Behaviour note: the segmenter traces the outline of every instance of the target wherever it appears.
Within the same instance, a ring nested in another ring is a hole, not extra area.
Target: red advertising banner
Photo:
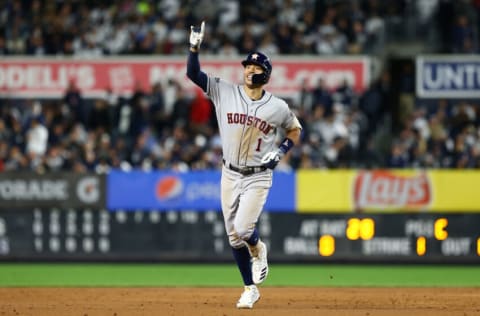
[[[426,172],[419,172],[415,174],[407,175],[403,175],[387,170],[370,170],[368,171],[359,171],[356,175],[354,182],[354,197],[355,207],[357,210],[370,209],[385,209],[389,208],[406,209],[424,209],[430,206],[432,202],[432,185]]]
[[[79,87],[84,97],[99,97],[105,95],[106,89],[110,88],[115,93],[122,95],[128,95],[139,85],[148,92],[153,84],[159,82],[165,82],[170,79],[176,80],[186,87],[191,89],[192,85],[186,77],[186,57],[144,57],[108,58],[96,60],[75,59],[35,58],[3,58],[0,62],[0,96],[7,97],[40,98],[45,97],[61,97],[71,80]],[[299,56],[293,57],[274,58],[272,76],[267,89],[275,94],[282,96],[291,96],[300,90],[302,83],[306,83],[310,87],[315,86],[320,78],[324,79],[329,88],[334,88],[345,80],[359,93],[368,85],[370,77],[370,66],[369,59],[365,57],[334,58],[328,59]],[[242,82],[242,67],[239,59],[221,59],[211,56],[201,56],[201,62],[202,70],[212,76],[219,77],[232,82]]]

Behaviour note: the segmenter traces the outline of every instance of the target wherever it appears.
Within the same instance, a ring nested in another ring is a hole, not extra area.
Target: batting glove
[[[278,164],[279,162],[283,157],[294,145],[293,141],[289,138],[285,138],[280,145],[277,150],[269,152],[264,155],[261,160],[262,166],[273,170]]]
[[[202,42],[203,41],[205,24],[204,21],[202,21],[200,29],[197,27],[191,26],[190,38],[189,39],[190,43],[190,47],[195,49],[197,50],[199,49]]]
[[[284,153],[279,149],[267,153],[262,157],[261,162],[262,166],[273,170],[277,165],[281,159],[284,155]]]

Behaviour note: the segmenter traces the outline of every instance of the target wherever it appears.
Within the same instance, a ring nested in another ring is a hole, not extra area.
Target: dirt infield
[[[242,289],[237,288],[0,288],[0,315],[78,315],[82,316],[111,315],[121,316],[152,315],[218,315],[222,316],[245,315],[286,315],[293,316],[316,315],[381,316],[385,315],[430,316],[454,315],[467,316],[480,315],[480,288],[289,288],[264,287],[260,289],[262,297],[253,310],[236,310],[235,303]]]

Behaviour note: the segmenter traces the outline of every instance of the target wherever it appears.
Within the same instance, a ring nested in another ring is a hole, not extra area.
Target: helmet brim
[[[256,65],[261,67],[265,73],[268,73],[268,69],[266,69],[265,65],[259,62],[257,62],[249,60],[245,60],[240,63],[245,67],[248,65]]]
[[[263,68],[264,68],[264,64],[263,66],[260,62],[257,62],[249,60],[244,60],[241,62],[244,67],[248,65],[255,64],[253,65],[257,65]]]

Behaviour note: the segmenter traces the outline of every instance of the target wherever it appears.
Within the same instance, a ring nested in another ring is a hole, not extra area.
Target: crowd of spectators
[[[268,54],[348,54],[371,53],[380,48],[385,38],[385,18],[403,16],[406,0],[383,1],[375,0],[340,1],[296,0],[279,1],[225,0],[212,1],[172,0],[152,1],[142,0],[102,1],[75,1],[9,0],[0,9],[0,54],[23,54],[36,56],[61,55],[96,58],[107,55],[134,54],[183,54],[190,25],[196,25],[202,20],[206,20],[208,39],[201,48],[207,53],[218,54],[246,54],[256,47]]]
[[[248,0],[220,0],[216,1],[166,0],[157,1],[147,0],[97,1],[64,0],[5,0],[0,6],[0,55],[71,56],[94,58],[111,55],[152,54],[182,54],[190,26],[206,20],[208,39],[202,48],[206,53],[227,55],[249,53],[254,47],[268,54],[316,54],[321,55],[344,54],[380,54],[388,37],[400,37],[410,32],[428,37],[429,33],[435,33],[438,52],[453,53],[478,53],[480,1],[476,0],[290,0],[283,1],[275,0],[256,1]]]
[[[220,167],[222,162],[220,141],[213,106],[201,90],[189,91],[173,80],[169,80],[165,86],[157,82],[150,92],[144,92],[139,86],[131,97],[127,98],[106,93],[104,98],[85,99],[73,83],[69,86],[61,100],[14,100],[4,100],[0,109],[0,170],[33,170],[39,172],[64,170],[106,172],[111,168],[132,169],[170,169],[183,171],[194,169],[215,169]],[[385,111],[383,107],[389,94],[388,75],[359,96],[346,84],[332,91],[326,89],[322,80],[312,89],[305,88],[301,94],[301,100],[288,100],[304,127],[302,143],[293,150],[279,166],[279,170],[287,171],[299,168],[375,167],[383,164],[381,156],[375,152],[370,142]]]
[[[390,154],[386,166],[395,168],[480,168],[480,104],[476,101],[438,99],[430,101],[421,101],[404,120],[400,131],[393,141]]]
[[[72,83],[61,100],[4,100],[0,110],[0,170],[17,170],[54,171],[65,170],[107,172],[110,168],[133,169],[171,169],[183,171],[194,169],[215,169],[221,166],[221,147],[213,106],[200,90],[187,91],[177,82],[171,80],[164,86],[157,84],[148,93],[139,89],[129,98],[106,94],[105,98],[85,99]],[[332,91],[326,88],[322,79],[311,89],[303,89],[299,99],[288,100],[304,127],[301,144],[293,149],[277,168],[284,171],[303,168],[480,168],[480,105],[462,100],[419,100],[413,109],[402,117],[398,133],[383,128],[390,126],[384,124],[391,114],[388,106],[392,101],[390,74],[386,72],[361,94],[357,94],[346,84]],[[383,133],[390,133],[392,138],[388,151],[382,151],[378,144],[378,138]]]
[[[394,0],[322,1],[318,0],[260,1],[179,1],[173,0],[151,1],[32,1],[11,0],[0,6],[0,55],[73,56],[88,58],[126,54],[185,54],[189,26],[206,19],[208,39],[201,47],[207,53],[225,55],[242,55],[255,48],[272,55],[299,54],[321,55],[340,54],[370,54],[382,49],[387,36],[386,25],[406,14],[408,1]],[[107,91],[104,98],[86,99],[73,83],[66,90],[62,99],[0,99],[0,170],[33,170],[39,172],[64,170],[106,172],[111,168],[132,169],[170,169],[179,170],[219,168],[221,164],[221,148],[213,107],[201,91],[187,91],[177,82],[171,80],[164,84],[156,83],[148,93],[138,87],[131,97],[117,96]],[[380,167],[403,168],[411,167],[480,168],[480,106],[464,100],[436,100],[414,103],[410,110],[399,113],[392,111],[392,77],[386,69],[362,94],[355,93],[347,83],[329,91],[322,80],[313,88],[303,87],[299,98],[288,100],[304,127],[301,144],[295,147],[279,165],[279,170],[287,171],[302,168],[375,168]],[[480,8],[480,1],[440,1],[429,14],[450,31],[441,34],[450,46],[441,47],[446,52],[469,53],[477,51],[478,33],[476,10]],[[400,122],[398,131],[387,130],[390,116],[397,115]],[[386,135],[392,139],[384,149],[379,144]],[[451,8],[455,14],[448,16],[445,11]],[[415,99],[411,90],[407,99]],[[467,3],[472,10],[464,10]],[[428,2],[419,0],[416,5]]]

